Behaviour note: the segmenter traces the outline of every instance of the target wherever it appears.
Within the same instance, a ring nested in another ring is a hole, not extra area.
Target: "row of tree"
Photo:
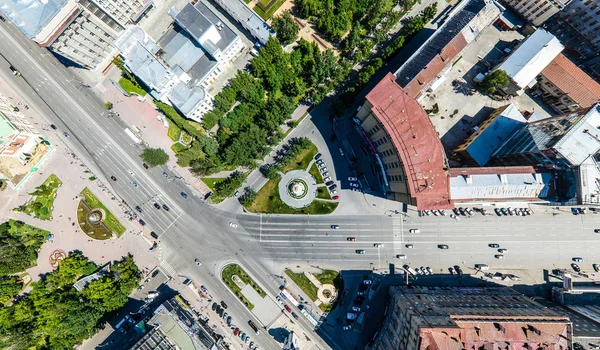
[[[80,292],[73,288],[74,282],[98,269],[98,266],[79,253],[72,253],[62,261],[57,269],[44,276],[39,282],[33,283],[33,288],[30,293],[11,306],[0,308],[0,348],[9,349],[71,349],[77,344],[96,333],[108,314],[117,310],[125,305],[129,295],[139,284],[140,274],[130,255],[113,265],[109,274],[91,283]]]

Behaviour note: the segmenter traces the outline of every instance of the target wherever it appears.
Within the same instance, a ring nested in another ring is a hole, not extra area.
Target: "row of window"
[[[388,175],[387,178],[388,182],[397,181],[403,181],[403,177],[400,175]]]
[[[383,137],[374,142],[377,146],[380,146],[387,142],[388,140],[386,136]]]
[[[387,149],[389,150],[382,151],[381,153],[384,157],[386,156],[390,156],[394,154],[394,153],[392,149]]]
[[[393,162],[389,163],[386,163],[385,162],[384,167],[387,171],[387,169],[391,169],[400,167],[400,163],[398,162]]]
[[[378,131],[381,130],[380,126],[377,124],[367,132],[367,135],[370,137]]]

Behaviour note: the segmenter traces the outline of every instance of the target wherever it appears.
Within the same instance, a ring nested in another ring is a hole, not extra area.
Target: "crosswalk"
[[[162,262],[161,260],[160,266],[161,270],[167,275],[172,277],[176,276],[176,271],[167,261],[163,260]]]
[[[403,224],[402,221],[404,219],[400,216],[395,216],[392,218],[393,226],[393,234],[396,240],[402,238],[403,231],[402,233]]]
[[[97,83],[99,84],[96,84],[95,88],[102,93],[104,93],[106,90],[107,88],[101,83]]]

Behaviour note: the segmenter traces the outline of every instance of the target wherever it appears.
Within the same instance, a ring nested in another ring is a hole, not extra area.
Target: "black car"
[[[292,317],[295,317],[293,318],[298,319],[299,318],[297,314],[293,312],[292,311],[292,315],[291,313]]]
[[[227,309],[227,304],[223,301],[221,301],[220,304],[224,309]]]
[[[576,272],[580,272],[581,270],[579,266],[577,264],[573,263],[571,265],[572,269]]]
[[[153,204],[156,209],[160,209],[162,207],[157,203],[156,202]]]
[[[164,210],[168,211],[171,209],[165,204],[163,204],[162,207]]]
[[[50,126],[53,130],[57,130],[57,129],[56,125],[52,124],[50,124]]]
[[[157,276],[160,272],[159,270],[155,270],[152,274],[151,277],[153,278]]]
[[[160,238],[159,237],[153,230],[150,234],[151,236],[152,237],[156,239]]]
[[[181,192],[180,195],[184,198],[188,198],[188,196],[185,192]]]
[[[212,310],[215,311],[218,305],[216,302],[213,302],[212,306]]]
[[[114,181],[117,181],[117,178],[114,176],[109,177]]]
[[[462,271],[460,267],[461,266],[455,265],[454,268],[458,275],[462,275]]]
[[[330,186],[334,184],[334,181],[329,181],[325,183],[326,186]]]
[[[329,190],[332,191],[336,189],[337,187],[338,186],[334,184],[334,185],[329,186]]]
[[[439,247],[437,248],[442,249],[449,249],[448,245],[444,244],[441,244],[437,246]]]
[[[137,211],[140,213],[141,213],[144,211],[140,208],[142,207],[136,206],[135,209]]]
[[[594,229],[595,234],[596,233],[600,233],[600,229]]]
[[[141,226],[145,226],[146,224],[144,220],[140,219],[138,220],[140,221],[138,221]]]
[[[500,247],[499,244],[489,244],[487,245],[491,248],[498,248]]]
[[[4,22],[7,20],[2,16],[0,16],[0,21]]]
[[[223,307],[222,309],[221,307],[218,312],[218,315],[221,317],[223,317],[224,311]]]
[[[322,154],[321,153],[317,153],[314,157],[314,159],[318,160],[319,159],[321,158]]]
[[[157,248],[158,244],[157,242],[154,242],[150,249],[148,250],[153,251]]]
[[[69,134],[66,132],[65,132],[62,134],[66,137],[69,137]]]

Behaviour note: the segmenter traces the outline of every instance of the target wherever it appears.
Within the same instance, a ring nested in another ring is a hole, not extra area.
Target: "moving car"
[[[248,323],[248,325],[252,328],[256,335],[259,335],[260,334],[259,329],[253,322],[254,321],[249,320]]]
[[[193,261],[195,261],[196,265],[200,266],[201,264],[201,263],[197,258]]]
[[[571,265],[572,269],[576,272],[580,272],[581,270],[579,266],[577,264],[573,263]]]
[[[356,254],[365,254],[365,250],[356,250],[356,252],[355,250]]]
[[[155,242],[153,244],[149,249],[149,251],[153,251],[157,248],[158,244],[159,243]]]
[[[57,130],[57,129],[56,125],[52,124],[50,124],[50,126],[53,130]]]
[[[292,312],[291,308],[287,305],[284,305],[284,307],[286,311],[291,313]]]
[[[378,248],[382,248],[384,245],[381,243],[376,243],[375,242],[374,247]]]
[[[144,220],[140,219],[138,220],[140,221],[138,221],[141,226],[145,226],[146,224]]]
[[[140,208],[142,207],[136,206],[135,209],[137,211],[140,213],[141,213],[144,211]]]
[[[445,244],[441,244],[437,246],[439,247],[437,248],[442,249],[449,249],[449,246]]]
[[[157,203],[156,202],[152,205],[157,209],[160,209],[162,207]]]
[[[498,250],[499,253],[504,253],[508,252],[508,249],[504,248],[501,248],[499,249]]]
[[[4,22],[7,20],[2,16],[0,16],[0,21]]]
[[[331,229],[339,229],[339,225],[331,225]]]
[[[150,235],[152,235],[150,236],[156,239],[160,238],[159,237],[154,231],[151,231]]]
[[[405,259],[407,258],[406,255],[403,254],[400,254],[396,255],[396,258],[399,259]]]
[[[494,257],[497,259],[504,259],[504,255],[500,254],[496,254]]]
[[[171,209],[165,204],[163,204],[162,207],[164,210],[168,211]]]
[[[583,262],[584,260],[583,258],[579,257],[575,257],[571,259],[575,262]]]
[[[149,169],[149,166],[145,163],[143,163],[143,167],[146,169]]]
[[[600,233],[600,229],[594,229],[595,234],[596,233]]]
[[[184,192],[182,192],[180,193],[181,197],[186,198],[188,198],[188,195]]]
[[[230,222],[229,225],[230,227],[237,228],[238,226],[238,225],[232,222]]]
[[[117,181],[117,178],[114,176],[109,177],[114,181]]]
[[[347,241],[356,241],[356,238],[354,237],[347,237]]]
[[[404,246],[408,249],[413,249],[414,248],[413,244],[407,244]]]
[[[600,272],[600,265],[598,264],[593,264],[592,266],[595,272]]]
[[[223,301],[221,301],[220,304],[224,309],[227,309],[228,308],[227,304]]]
[[[488,244],[488,247],[493,248],[499,248],[499,244],[497,244],[491,243],[493,244]]]
[[[291,313],[292,317],[295,317],[293,318],[298,319],[298,315],[294,312]]]

